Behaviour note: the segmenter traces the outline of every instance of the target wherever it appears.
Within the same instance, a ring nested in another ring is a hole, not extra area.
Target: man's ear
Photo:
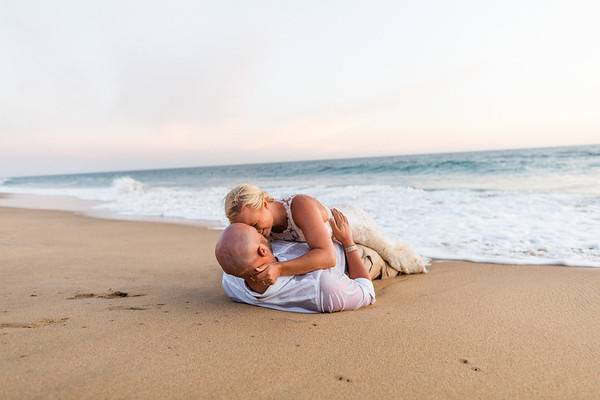
[[[268,247],[261,243],[258,247],[257,252],[258,253],[260,257],[264,257],[268,255],[270,253]]]

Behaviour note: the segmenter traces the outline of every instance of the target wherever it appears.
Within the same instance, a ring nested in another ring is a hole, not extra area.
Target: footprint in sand
[[[341,375],[336,375],[335,378],[339,381],[344,381],[349,383],[352,382],[350,378],[347,378]]]
[[[63,323],[69,319],[68,316],[64,318],[56,319],[44,319],[36,322],[24,323],[18,323],[12,322],[4,323],[0,323],[0,328],[28,328],[26,329],[36,328],[56,324]]]
[[[148,308],[147,307],[133,306],[111,306],[107,309],[112,311],[115,310],[148,310]]]
[[[460,358],[459,361],[463,364],[469,364],[469,360],[462,358]],[[475,372],[479,372],[482,370],[478,367],[474,366],[470,368],[470,369]]]
[[[112,299],[116,298],[133,297],[138,297],[147,295],[143,293],[135,294],[129,294],[128,292],[118,291],[110,291],[101,294],[91,293],[79,293],[67,298],[67,299],[72,300],[80,299],[95,298]]]

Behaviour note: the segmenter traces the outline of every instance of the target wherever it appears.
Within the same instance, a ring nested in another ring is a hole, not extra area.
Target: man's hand
[[[333,208],[332,210],[333,218],[329,220],[330,225],[331,225],[334,237],[336,239],[345,247],[353,245],[354,243],[350,226],[347,219],[343,213],[337,209]]]
[[[255,269],[256,274],[255,276],[255,281],[261,284],[267,285],[271,285],[275,283],[279,276],[281,276],[281,271],[279,263],[273,263],[269,264],[265,264]]]

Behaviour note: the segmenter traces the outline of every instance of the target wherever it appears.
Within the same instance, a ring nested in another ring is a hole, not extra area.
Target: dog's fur
[[[427,273],[427,262],[417,254],[407,245],[398,241],[394,241],[386,237],[377,224],[366,212],[359,208],[348,205],[336,206],[348,219],[352,232],[354,241],[359,244],[369,247],[376,251],[391,267],[404,274],[423,273]]]

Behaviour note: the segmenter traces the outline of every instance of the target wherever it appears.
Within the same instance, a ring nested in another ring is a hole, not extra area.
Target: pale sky
[[[50,1],[0,1],[0,176],[170,167],[472,150],[600,143],[600,23],[600,3],[593,1],[299,1]]]

